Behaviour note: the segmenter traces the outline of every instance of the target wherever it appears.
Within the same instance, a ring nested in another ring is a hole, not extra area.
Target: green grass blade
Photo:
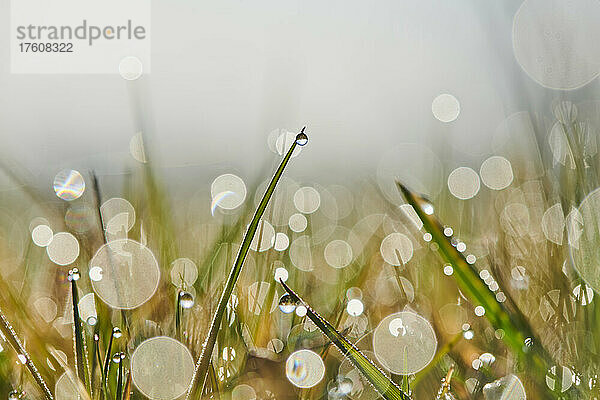
[[[83,335],[78,306],[79,298],[76,281],[79,279],[79,271],[76,269],[69,271],[69,279],[71,283],[72,304],[73,310],[73,330],[74,346],[76,370],[78,378],[83,382],[87,381],[85,372],[84,349]]]
[[[247,230],[242,243],[238,252],[237,257],[226,282],[225,288],[222,293],[216,310],[210,325],[208,334],[203,346],[201,354],[196,364],[190,385],[186,395],[186,400],[191,397],[199,381],[200,394],[202,393],[206,380],[210,360],[223,316],[226,310],[226,306],[232,293],[243,266],[247,254],[261,219],[278,182],[297,145],[305,145],[308,139],[304,132],[305,128],[303,128],[281,162],[269,184]]]
[[[47,400],[54,400],[53,396],[48,387],[31,358],[18,337],[14,329],[1,310],[0,311],[0,330],[13,348],[18,354],[24,356],[26,360],[25,365],[32,375],[37,384],[43,392]]]
[[[301,304],[305,306],[307,310],[307,315],[311,320],[328,338],[340,351],[343,355],[349,359],[352,363],[372,385],[383,398],[387,400],[410,400],[410,396],[404,392],[369,359],[353,344],[350,342],[341,334],[328,322],[316,312],[291,289],[281,279],[280,282],[290,296],[292,296],[293,301]]]
[[[117,384],[115,398],[115,400],[122,400],[123,390],[123,358],[121,357],[119,361],[118,369]]]
[[[550,357],[540,345],[539,340],[534,340],[534,349],[526,354],[525,352],[527,348],[524,344],[526,337],[535,337],[529,324],[521,313],[517,311],[510,314],[501,303],[497,301],[494,294],[480,277],[474,266],[468,263],[462,253],[453,246],[449,238],[444,235],[442,223],[435,217],[432,204],[426,199],[410,190],[398,181],[397,186],[423,223],[423,227],[432,237],[432,241],[438,245],[438,251],[442,258],[453,266],[454,271],[453,275],[460,289],[473,303],[483,306],[485,310],[485,316],[495,329],[501,329],[505,331],[504,340],[516,353],[522,355],[524,359],[532,361],[538,371],[546,371]]]
[[[123,393],[123,400],[130,400],[131,398],[131,391],[132,393],[131,387],[132,379],[131,375],[131,371],[129,371],[127,375],[127,378],[125,386]]]

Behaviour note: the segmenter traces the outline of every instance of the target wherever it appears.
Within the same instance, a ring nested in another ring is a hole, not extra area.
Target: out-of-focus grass
[[[99,176],[96,197],[92,185],[76,204],[89,206],[95,213],[99,204],[117,194],[133,203],[138,219],[128,236],[141,241],[143,236],[159,262],[162,275],[157,293],[143,306],[127,311],[112,310],[97,298],[98,325],[81,324],[88,360],[92,360],[94,330],[100,335],[95,373],[81,372],[73,345],[73,325],[62,323],[71,300],[67,271],[77,266],[83,275],[76,285],[80,295],[92,292],[88,262],[106,239],[96,213],[91,216],[90,229],[76,233],[64,223],[68,205],[12,174],[19,188],[1,193],[2,209],[10,214],[0,220],[0,305],[51,391],[64,370],[93,377],[92,388],[101,388],[103,360],[110,366],[106,385],[112,399],[117,394],[119,366],[109,360],[115,352],[126,352],[120,386],[126,387],[124,398],[144,399],[130,379],[130,356],[137,345],[151,336],[165,335],[180,339],[198,360],[215,314],[223,316],[219,329],[213,329],[214,349],[206,359],[208,376],[203,396],[226,398],[241,384],[251,385],[260,399],[319,399],[328,397],[328,385],[336,383],[344,357],[303,316],[281,314],[275,305],[283,293],[274,278],[275,268],[284,267],[289,272],[288,284],[330,322],[333,328],[362,351],[370,352],[368,335],[386,315],[403,310],[414,310],[432,323],[438,339],[437,354],[426,368],[405,380],[415,399],[434,399],[448,370],[453,366],[452,393],[460,399],[481,398],[483,385],[511,373],[523,380],[529,398],[563,397],[569,399],[598,397],[597,372],[600,343],[598,298],[588,303],[572,294],[577,285],[585,284],[572,265],[567,233],[562,231],[563,243],[549,242],[541,228],[541,217],[550,206],[559,203],[565,215],[578,206],[588,193],[598,186],[599,156],[590,149],[577,122],[565,122],[562,127],[575,168],[563,166],[546,147],[544,130],[540,129],[543,175],[527,174],[527,163],[513,162],[514,180],[508,188],[496,192],[483,187],[473,200],[458,200],[445,190],[432,199],[437,221],[419,212],[418,199],[411,202],[424,226],[420,231],[411,218],[388,200],[371,181],[353,181],[345,192],[335,192],[332,186],[320,187],[321,207],[315,212],[305,214],[309,224],[304,232],[293,232],[286,221],[295,211],[292,196],[301,185],[293,181],[293,166],[264,210],[264,218],[289,238],[294,249],[257,251],[250,249],[236,285],[226,285],[228,275],[242,244],[242,235],[261,199],[249,195],[238,210],[210,212],[210,196],[205,193],[185,199],[163,190],[159,172],[148,162],[125,179],[122,190],[107,189],[109,178]],[[72,266],[59,267],[49,261],[44,249],[31,244],[28,226],[33,217],[45,217],[55,232],[71,230],[81,245],[80,257]],[[296,389],[285,377],[285,360],[298,348],[309,348],[322,355],[326,367],[324,380],[309,390]],[[30,399],[43,398],[43,393],[26,367],[17,362],[17,355],[2,338],[0,357],[0,396],[6,397],[12,389],[25,390]],[[398,231],[411,240],[412,258],[400,266],[389,265],[379,250],[384,237]],[[177,287],[170,282],[170,265],[178,257],[189,257],[198,265],[198,278],[191,287]],[[352,247],[352,259],[343,269],[329,266],[323,254],[328,243],[341,239]],[[478,259],[469,265],[440,229],[447,227],[438,221],[443,221]],[[180,336],[176,328],[177,293],[182,290],[195,292],[195,307],[180,310]],[[359,289],[365,311],[359,316],[349,315],[347,291]],[[521,204],[528,210],[528,223],[507,220],[506,205]],[[45,320],[35,300],[49,297],[58,309],[50,320]],[[570,370],[568,389],[561,393],[562,378],[547,371],[555,365]],[[482,353],[494,354],[494,363],[480,366],[476,362]],[[480,278],[485,271],[499,287],[496,291]],[[106,351],[116,325],[123,333]],[[248,192],[259,197],[266,189],[265,182]],[[453,264],[452,276],[443,274],[444,261]],[[473,313],[477,305],[484,305],[485,315],[481,317]],[[431,243],[422,239],[425,230],[433,235]],[[198,182],[198,188],[205,191],[210,182]],[[502,292],[506,300],[498,304],[497,293]],[[259,296],[249,289],[258,282]],[[93,399],[101,398],[99,390],[94,390]],[[224,292],[229,301],[218,302]],[[404,379],[390,374],[395,383]]]

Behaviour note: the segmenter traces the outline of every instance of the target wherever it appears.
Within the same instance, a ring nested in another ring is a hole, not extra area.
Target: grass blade
[[[41,389],[48,400],[53,400],[53,396],[49,388],[31,359],[30,355],[27,352],[12,326],[0,309],[0,329],[6,338],[7,340],[18,354],[24,356],[26,360],[25,364],[36,382]]]
[[[451,365],[445,377],[446,378],[443,378],[441,386],[436,397],[436,400],[441,400],[445,399],[450,392],[450,384],[451,380],[454,370],[454,365]]]
[[[343,355],[349,359],[352,363],[372,385],[377,392],[386,400],[410,400],[410,396],[404,392],[352,343],[350,342],[341,334],[328,322],[317,313],[280,279],[280,282],[291,297],[293,301],[304,305],[307,310],[307,315],[311,320],[328,338],[340,351]]]
[[[226,283],[211,323],[207,337],[203,345],[201,354],[196,364],[190,385],[186,395],[186,400],[190,398],[196,387],[199,381],[200,393],[202,393],[206,380],[210,360],[223,316],[226,310],[226,306],[232,293],[243,266],[247,254],[261,219],[278,182],[295,149],[299,145],[304,146],[308,140],[303,128],[281,162],[269,184],[255,213],[245,235],[241,246],[238,252],[236,260],[231,270]]]
[[[78,306],[79,297],[76,283],[80,276],[78,269],[69,270],[69,280],[71,284],[71,288],[73,312],[73,329],[75,358],[76,370],[78,378],[83,382],[87,381],[85,373],[84,348],[83,335]]]
[[[131,398],[131,385],[132,381],[131,372],[130,370],[127,375],[127,378],[125,386],[123,393],[123,400],[130,400]]]
[[[117,383],[116,389],[115,400],[122,400],[123,390],[122,392],[123,386],[123,356],[122,358],[120,353],[119,355],[120,359],[119,360],[118,370]]]
[[[433,205],[426,199],[410,190],[398,181],[397,186],[404,196],[406,200],[413,208],[422,222],[425,230],[432,236],[432,240],[438,245],[438,251],[442,258],[453,266],[455,279],[461,291],[473,302],[484,307],[485,311],[485,316],[495,329],[503,329],[505,333],[504,340],[516,353],[521,355],[524,360],[530,360],[536,367],[535,371],[546,371],[550,357],[539,344],[539,340],[534,340],[534,349],[526,354],[527,348],[524,344],[526,338],[534,338],[533,331],[523,315],[517,310],[510,314],[501,303],[497,301],[494,294],[480,277],[474,266],[468,263],[462,253],[456,249],[449,238],[444,235],[442,223],[434,216]]]

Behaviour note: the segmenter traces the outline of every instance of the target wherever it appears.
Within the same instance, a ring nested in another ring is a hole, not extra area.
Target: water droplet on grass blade
[[[352,299],[348,301],[347,308],[346,308],[349,315],[354,316],[358,316],[362,314],[364,310],[364,306],[361,300],[359,299]]]
[[[75,281],[79,280],[81,276],[78,269],[76,268],[73,269],[69,271],[68,280],[71,281]]]
[[[274,277],[275,281],[279,282],[280,280],[284,282],[286,282],[288,278],[289,274],[287,270],[283,267],[277,267],[274,273]]]
[[[297,135],[295,140],[298,145],[301,146],[305,146],[308,142],[308,136],[304,133],[305,127],[304,127],[301,132]]]
[[[22,399],[25,394],[23,392],[16,390],[12,390],[8,395],[8,400],[17,400]]]
[[[297,316],[300,317],[304,317],[307,313],[307,309],[305,306],[301,305],[297,306],[295,311]]]
[[[113,337],[116,338],[120,338],[122,336],[122,332],[120,328],[116,327],[114,327],[112,333]]]
[[[179,293],[179,302],[181,307],[185,309],[188,309],[193,307],[194,303],[194,299],[191,293],[183,291]]]
[[[121,357],[121,354],[123,353],[118,352],[113,355],[112,360],[115,363],[120,363],[123,357]]]
[[[295,311],[297,304],[297,302],[293,300],[292,296],[290,294],[286,293],[280,298],[279,303],[279,308],[283,313],[288,314],[289,314]]]
[[[421,207],[424,213],[428,215],[432,215],[434,212],[434,208],[432,204],[428,202],[422,204]]]

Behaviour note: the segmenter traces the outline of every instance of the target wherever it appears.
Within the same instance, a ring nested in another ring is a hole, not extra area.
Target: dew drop
[[[364,310],[364,306],[361,300],[359,299],[350,299],[348,303],[346,309],[349,315],[354,316],[358,316],[362,314]]]
[[[299,305],[298,307],[297,305],[295,312],[296,310],[296,315],[299,317],[304,317],[307,313],[307,309],[305,306],[301,305]]]
[[[484,353],[479,356],[479,360],[481,361],[483,365],[488,366],[495,362],[496,359],[494,355],[490,353]]]
[[[24,395],[24,393],[17,390],[12,390],[8,395],[8,400],[15,400],[22,399]]]
[[[75,281],[79,280],[81,276],[79,270],[76,268],[73,269],[69,271],[68,280],[71,281]]]
[[[280,281],[286,282],[288,278],[289,274],[287,270],[283,267],[277,267],[274,273],[274,277],[275,281],[279,282]]]
[[[434,208],[432,204],[430,203],[424,203],[421,207],[424,213],[428,215],[432,215],[434,212]]]
[[[294,301],[294,300],[290,294],[286,293],[280,298],[279,303],[279,308],[283,313],[288,314],[289,314],[295,311],[298,302]]]
[[[112,333],[113,337],[116,338],[120,338],[122,336],[122,332],[120,328],[116,327],[114,327]]]
[[[305,128],[303,128],[301,132],[297,135],[295,140],[297,145],[301,146],[305,146],[308,142],[308,138],[307,136],[304,132]]]
[[[113,355],[112,360],[115,363],[120,363],[125,357],[125,353],[123,352],[118,352]]]
[[[189,309],[193,307],[194,303],[194,299],[191,293],[183,291],[179,293],[179,302],[181,307],[185,309]]]

